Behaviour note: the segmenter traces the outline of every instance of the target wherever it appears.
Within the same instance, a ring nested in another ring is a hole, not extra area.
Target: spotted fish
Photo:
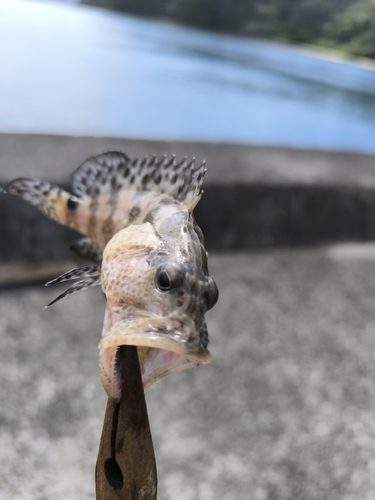
[[[210,361],[205,313],[214,306],[218,298],[218,289],[213,279],[209,276],[203,236],[193,217],[193,210],[201,197],[205,165],[195,166],[194,160],[177,162],[175,157],[131,158],[122,152],[108,152],[87,160],[74,172],[72,186],[74,195],[43,181],[31,179],[16,179],[5,188],[5,192],[19,196],[54,220],[77,230],[85,236],[74,246],[77,252],[92,259],[97,264],[72,270],[51,281],[47,285],[70,280],[78,280],[49,305],[72,293],[101,283],[107,302],[100,348],[99,372],[102,384],[108,395],[117,402],[121,396],[121,364],[118,354],[120,345],[137,345],[143,383],[145,388],[167,375],[188,367],[192,368]]]

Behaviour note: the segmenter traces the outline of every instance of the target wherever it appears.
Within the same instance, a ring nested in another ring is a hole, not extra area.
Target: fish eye
[[[158,273],[157,278],[157,285],[159,289],[164,291],[167,290],[171,289],[172,285],[172,282],[168,274],[165,270],[163,270]]]
[[[175,262],[167,262],[159,268],[156,274],[155,279],[155,284],[158,289],[162,291],[167,291],[172,289],[177,289],[183,285],[186,271],[185,267]]]
[[[208,277],[208,289],[206,293],[207,303],[208,310],[209,310],[214,307],[217,301],[219,296],[219,292],[216,284],[214,280],[210,277]]]

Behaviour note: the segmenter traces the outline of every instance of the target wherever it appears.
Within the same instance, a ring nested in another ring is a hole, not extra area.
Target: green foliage
[[[353,0],[264,0],[258,4],[257,18],[260,22],[259,34],[300,42],[309,42],[318,37],[322,36],[324,23],[331,19],[335,12],[339,9],[345,8]],[[270,7],[267,14],[264,11],[264,4]]]
[[[345,10],[336,14],[330,22],[326,25],[324,34],[327,40],[327,43],[332,42],[336,45],[349,53],[366,57],[375,58],[375,0],[357,0],[356,2],[352,2],[350,6]]]
[[[207,29],[221,31],[238,32],[242,32],[247,21],[254,12],[253,0],[178,0],[171,3],[168,13],[173,18],[185,24],[188,24]]]
[[[81,0],[81,3],[90,5],[102,7],[113,10],[145,16],[159,16],[165,13],[167,6],[170,2],[169,0]]]
[[[182,23],[205,29],[257,36],[261,37],[321,45],[335,48],[357,55],[375,58],[375,0],[80,0],[84,3],[145,16],[168,17]]]

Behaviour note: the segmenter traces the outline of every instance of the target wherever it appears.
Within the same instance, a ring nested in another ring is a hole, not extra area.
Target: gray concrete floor
[[[220,288],[220,300],[208,317],[213,363],[195,370],[172,375],[154,385],[146,393],[158,467],[160,500],[272,500],[324,500],[371,500],[375,494],[375,245],[345,245],[313,250],[274,251],[210,256],[210,269]],[[104,300],[99,290],[86,290],[47,309],[42,308],[59,290],[35,286],[0,291],[0,500],[86,500],[94,498],[94,469],[106,399],[97,375],[97,347],[104,311]]]

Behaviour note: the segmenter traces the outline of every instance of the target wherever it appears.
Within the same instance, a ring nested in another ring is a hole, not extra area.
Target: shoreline
[[[77,1],[67,4],[70,6],[75,5],[81,7],[95,9],[109,13],[158,24],[168,27],[189,30],[193,30],[201,33],[217,35],[235,39],[241,39],[254,42],[267,44],[275,48],[284,48],[307,56],[341,64],[347,64],[371,71],[375,71],[375,59],[353,55],[335,48],[326,47],[322,45],[318,45],[307,43],[301,43],[285,40],[264,38],[242,34],[238,34],[221,31],[210,30],[201,28],[191,25],[181,23],[171,18],[142,16],[83,3]]]

